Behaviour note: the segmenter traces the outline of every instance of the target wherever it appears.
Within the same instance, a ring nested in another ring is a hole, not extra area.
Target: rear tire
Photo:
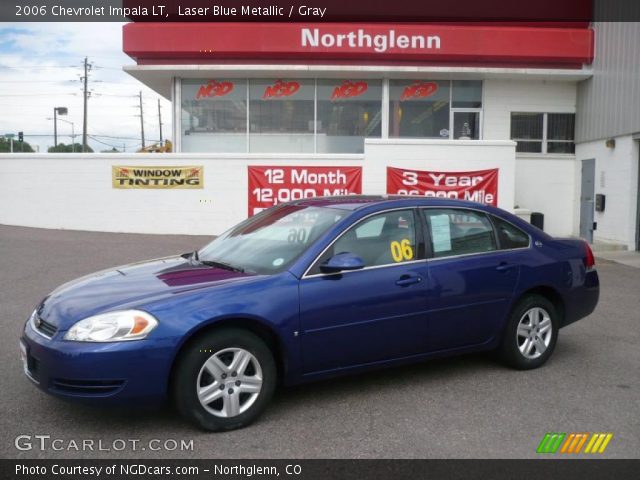
[[[247,330],[228,328],[207,332],[191,342],[181,354],[174,372],[172,392],[176,406],[181,415],[201,428],[210,431],[224,431],[245,427],[255,420],[265,409],[274,392],[277,380],[277,370],[272,352],[260,338]]]
[[[498,353],[503,362],[513,368],[523,370],[538,368],[544,364],[551,356],[557,342],[559,326],[559,317],[553,304],[545,297],[535,294],[530,294],[523,297],[516,305],[509,318]]]

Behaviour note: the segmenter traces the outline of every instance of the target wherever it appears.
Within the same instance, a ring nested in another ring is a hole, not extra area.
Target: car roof
[[[290,202],[294,205],[307,206],[326,207],[352,211],[369,206],[380,205],[408,204],[425,206],[462,207],[482,208],[484,205],[474,202],[451,199],[419,196],[401,195],[349,195],[345,196],[338,196],[316,197]]]

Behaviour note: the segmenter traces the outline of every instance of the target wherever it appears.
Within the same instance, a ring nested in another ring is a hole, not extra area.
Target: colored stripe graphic
[[[566,454],[577,454],[581,453],[592,454],[600,454],[604,453],[610,442],[613,437],[613,433],[569,433],[548,432],[544,436],[537,448],[536,453],[551,454],[557,453]],[[586,443],[586,448],[583,449]]]
[[[580,453],[581,450],[589,435],[588,433],[572,433],[568,435],[568,436],[561,449],[559,453],[563,453],[574,454]]]
[[[585,450],[585,453],[604,453],[609,443],[613,436],[613,433],[594,433],[591,438]]]
[[[556,453],[567,433],[547,433],[542,440],[539,445],[537,449],[537,453]]]

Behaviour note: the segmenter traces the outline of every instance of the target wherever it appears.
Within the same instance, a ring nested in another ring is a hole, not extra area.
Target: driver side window
[[[363,259],[365,267],[391,265],[415,260],[424,259],[424,254],[418,245],[414,212],[410,210],[396,210],[372,216],[361,221],[345,232],[315,263],[309,274],[321,274],[320,265],[336,254],[347,252],[355,254]]]

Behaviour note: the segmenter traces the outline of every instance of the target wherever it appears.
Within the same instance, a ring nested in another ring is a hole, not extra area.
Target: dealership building
[[[498,169],[496,202],[500,207],[526,215],[530,212],[543,212],[545,230],[556,235],[579,235],[595,241],[631,249],[638,249],[638,137],[640,133],[640,26],[632,23],[482,25],[409,24],[285,23],[160,24],[134,23],[124,26],[124,51],[138,62],[126,71],[173,102],[174,148],[186,158],[206,154],[212,161],[213,188],[234,201],[223,206],[238,210],[228,216],[239,221],[251,202],[249,189],[265,188],[259,180],[251,184],[250,166],[322,167],[327,166],[362,167],[362,193],[426,193],[408,182],[402,190],[390,180],[391,169],[444,173],[457,172],[450,185],[464,182],[464,173]],[[288,188],[281,200],[297,195],[285,178]],[[436,194],[459,195],[461,190],[445,190]]]
[[[89,157],[98,167],[83,163],[86,182],[81,212],[59,212],[64,193],[52,192],[46,205],[56,215],[33,211],[5,213],[0,222],[38,226],[138,232],[213,234],[274,203],[317,194],[363,193],[369,194],[397,193],[465,198],[493,204],[526,217],[533,211],[544,214],[544,230],[555,236],[581,236],[604,248],[639,249],[640,48],[640,24],[599,22],[422,24],[418,23],[131,23],[123,27],[123,50],[137,62],[124,70],[172,102],[174,154]],[[118,166],[201,166],[202,189],[119,189],[111,182],[112,168]],[[105,203],[119,213],[112,217],[95,217]],[[40,187],[47,191],[56,185],[44,180]]]

